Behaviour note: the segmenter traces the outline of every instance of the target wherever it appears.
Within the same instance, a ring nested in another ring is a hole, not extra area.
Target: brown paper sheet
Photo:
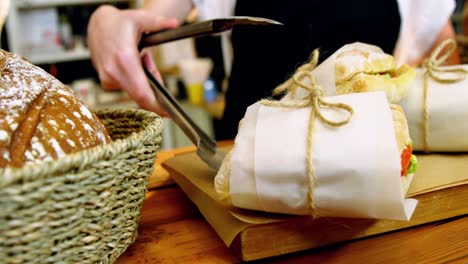
[[[240,209],[224,205],[217,200],[217,195],[214,189],[214,178],[216,173],[200,160],[194,152],[177,156],[164,162],[163,166],[170,170],[173,178],[187,195],[197,206],[206,219],[215,230],[226,245],[229,246],[237,235],[249,226],[277,222],[301,216],[294,216],[260,212]],[[414,196],[420,194],[445,188],[461,185],[468,183],[468,155],[447,155],[432,154],[428,155],[418,155],[419,167],[417,171],[412,185],[407,196]]]
[[[413,196],[450,187],[462,185],[468,183],[468,154],[423,154],[421,155],[416,155],[418,159],[418,167],[414,179],[407,196]]]

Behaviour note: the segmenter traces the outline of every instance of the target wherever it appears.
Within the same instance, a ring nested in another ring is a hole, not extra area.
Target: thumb
[[[160,16],[155,15],[145,10],[131,10],[134,21],[140,30],[140,32],[154,32],[159,31],[164,29],[168,29],[175,28],[179,26],[179,21],[175,18],[168,18]]]

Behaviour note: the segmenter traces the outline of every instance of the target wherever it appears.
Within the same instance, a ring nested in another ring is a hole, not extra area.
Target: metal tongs
[[[143,35],[139,45],[140,50],[143,48],[186,38],[199,36],[223,32],[231,29],[235,26],[282,26],[282,23],[269,19],[256,17],[240,16],[235,16],[233,17],[228,17],[209,20],[182,26],[178,28],[169,30],[160,31]]]
[[[216,146],[216,142],[205,133],[184,111],[173,96],[168,91],[153,75],[144,65],[144,69],[154,93],[157,99],[167,111],[172,120],[179,126],[197,148],[197,155],[213,169],[217,171],[220,167],[226,153],[219,150]]]
[[[215,141],[211,138],[187,115],[174,97],[169,92],[153,75],[143,64],[143,68],[155,95],[157,99],[167,111],[172,120],[179,126],[197,148],[197,155],[211,168],[217,171],[220,167],[223,160],[226,154],[224,151],[218,149]],[[156,45],[185,38],[209,34],[222,32],[230,29],[237,25],[249,26],[270,25],[282,25],[281,23],[269,19],[253,17],[230,17],[228,18],[215,19],[180,27],[176,29],[153,33],[144,35],[139,46],[140,50],[145,47]]]

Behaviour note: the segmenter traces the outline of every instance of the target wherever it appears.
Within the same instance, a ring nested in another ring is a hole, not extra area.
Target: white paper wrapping
[[[416,200],[403,198],[400,170],[400,154],[398,153],[391,112],[384,93],[378,93],[355,94],[327,97],[326,101],[346,103],[354,108],[355,115],[347,125],[337,128],[331,128],[323,124],[317,119],[315,123],[312,156],[315,179],[313,195],[316,216],[380,218],[406,220],[410,218],[417,204]],[[291,109],[264,106],[258,103],[249,107],[237,137],[231,162],[230,189],[233,205],[242,208],[289,214],[310,214],[308,192],[309,179],[306,174],[306,138],[311,108]],[[332,120],[341,119],[344,113],[334,110],[322,109],[323,113]]]
[[[427,100],[427,107],[429,115],[428,124],[428,133],[427,138],[429,151],[445,151],[449,152],[468,151],[468,78],[460,82],[450,83],[439,83],[429,77]],[[424,124],[423,114],[424,108],[423,91],[424,93],[424,74],[426,70],[422,69],[415,69],[416,73],[416,80],[405,99],[400,103],[407,117],[410,133],[413,143],[413,150],[424,150],[423,142],[424,138],[423,132]],[[462,68],[468,71],[468,65],[458,65],[441,67],[442,69]],[[454,78],[453,73],[438,73],[438,76],[444,78]]]
[[[230,186],[231,198],[237,202],[233,204],[238,204],[243,208],[260,208],[256,189],[255,177],[251,176],[255,174],[254,169],[254,160],[255,148],[253,147],[256,137],[256,126],[259,106],[261,105],[257,103],[249,107],[247,110],[241,126],[235,140],[235,150],[232,154],[231,159],[231,173],[236,175],[234,183],[231,178]],[[242,164],[242,166],[233,166],[233,164]],[[241,183],[243,184],[237,184],[237,182]]]
[[[468,111],[468,78],[463,81],[454,83],[439,83],[431,79],[429,79],[427,105],[429,114],[427,139],[428,143],[427,151],[437,152],[455,152],[468,151]],[[415,69],[416,75],[416,79],[406,98],[400,102],[407,118],[411,138],[413,142],[413,149],[417,151],[421,151],[425,150],[423,145],[424,139],[423,128],[424,130],[424,121],[423,117],[424,103],[423,91],[424,87],[424,75],[425,69]],[[348,49],[361,49],[377,48],[376,46],[360,43],[353,43],[342,47],[314,69],[312,73],[316,79],[318,84],[324,88],[326,96],[336,95],[335,70],[335,65],[336,57],[342,52]],[[451,66],[439,67],[443,69],[462,68],[468,71],[468,65]],[[456,77],[451,73],[438,73],[439,77],[448,79]],[[304,96],[307,92],[299,88],[298,96]]]
[[[339,49],[320,64],[312,71],[318,85],[320,85],[324,90],[326,96],[332,96],[336,95],[335,65],[337,56],[341,53],[345,51],[352,50],[359,50],[366,51],[373,50],[377,52],[383,52],[380,48],[374,45],[367,44],[359,42],[354,43],[345,45]],[[301,98],[307,95],[309,93],[300,87],[297,92],[297,98]],[[287,100],[291,99],[290,94],[284,98]]]

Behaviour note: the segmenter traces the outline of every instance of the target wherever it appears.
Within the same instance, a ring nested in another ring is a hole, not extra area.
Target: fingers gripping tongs
[[[197,155],[214,170],[218,170],[220,167],[226,153],[216,148],[216,142],[211,138],[201,129],[195,123],[183,110],[176,100],[168,91],[153,75],[143,64],[143,68],[155,95],[157,99],[167,111],[169,115],[188,137],[197,147]],[[231,17],[225,18],[217,19],[196,23],[170,30],[148,34],[143,36],[139,46],[140,50],[145,47],[151,46],[181,39],[209,34],[222,32],[230,29],[237,25],[248,26],[271,25],[282,25],[281,23],[268,19],[252,17]]]

